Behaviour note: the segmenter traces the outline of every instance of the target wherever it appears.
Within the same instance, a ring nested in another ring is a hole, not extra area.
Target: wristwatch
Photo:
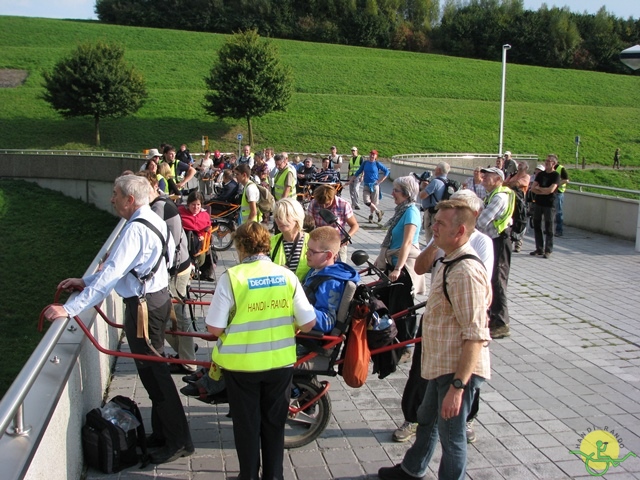
[[[450,383],[452,384],[454,388],[459,389],[463,389],[467,386],[459,379],[455,379]]]

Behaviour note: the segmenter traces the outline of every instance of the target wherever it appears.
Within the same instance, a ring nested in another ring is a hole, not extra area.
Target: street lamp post
[[[622,63],[623,63],[633,70],[637,70],[640,69],[640,45],[635,45],[635,46],[628,48],[624,50],[620,53],[620,59]],[[638,207],[638,214],[636,235],[635,250],[636,252],[640,252],[640,201]]]
[[[511,49],[511,45],[505,44],[502,48],[502,78],[501,95],[500,118],[499,143],[499,155],[502,156],[503,142],[504,116],[505,93],[506,75],[506,68],[507,50]]]

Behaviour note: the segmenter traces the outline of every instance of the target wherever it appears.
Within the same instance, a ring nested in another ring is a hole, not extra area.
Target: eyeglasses
[[[306,254],[309,255],[309,254],[314,255],[322,253],[329,253],[332,251],[325,250],[321,251],[317,251],[310,248],[307,248]]]

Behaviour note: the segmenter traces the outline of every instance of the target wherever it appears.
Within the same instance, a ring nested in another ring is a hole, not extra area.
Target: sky
[[[34,17],[83,19],[97,19],[94,10],[95,0],[0,0],[0,15],[10,15]],[[640,1],[634,0],[524,0],[525,9],[538,10],[542,4],[546,3],[548,7],[556,6],[561,7],[568,6],[571,11],[578,13],[596,13],[604,4],[608,12],[625,19],[631,16],[636,19],[640,18]]]

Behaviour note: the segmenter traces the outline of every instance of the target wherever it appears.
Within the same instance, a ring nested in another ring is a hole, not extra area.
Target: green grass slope
[[[334,143],[344,154],[355,144],[364,152],[376,147],[383,156],[415,152],[496,152],[498,147],[501,63],[404,52],[276,40],[284,61],[295,70],[295,91],[288,111],[255,119],[256,149],[268,146],[294,151],[326,151]],[[200,137],[207,134],[213,147],[228,151],[236,148],[236,133],[247,134],[244,120],[219,120],[206,115],[201,105],[205,91],[204,79],[226,37],[222,35],[104,25],[100,23],[0,16],[0,68],[28,69],[30,76],[22,87],[0,89],[0,148],[92,148],[93,126],[91,118],[64,120],[42,100],[42,73],[84,41],[100,39],[119,42],[125,46],[127,59],[145,74],[150,96],[148,102],[135,116],[101,122],[103,148],[116,151],[139,151],[163,142],[187,143],[193,151],[200,151]],[[609,164],[616,146],[621,148],[623,165],[640,165],[640,77],[511,65],[507,69],[504,150],[543,155],[555,151],[567,165],[575,160],[574,136],[581,135],[580,155],[590,163]]]
[[[43,307],[52,302],[58,283],[64,278],[81,276],[120,220],[115,216],[80,201],[24,181],[0,180],[0,236],[3,240],[3,246],[0,250],[0,289],[3,293],[2,306],[0,310],[0,351],[5,354],[0,365],[0,397],[4,394],[44,334],[36,331],[38,317]]]

